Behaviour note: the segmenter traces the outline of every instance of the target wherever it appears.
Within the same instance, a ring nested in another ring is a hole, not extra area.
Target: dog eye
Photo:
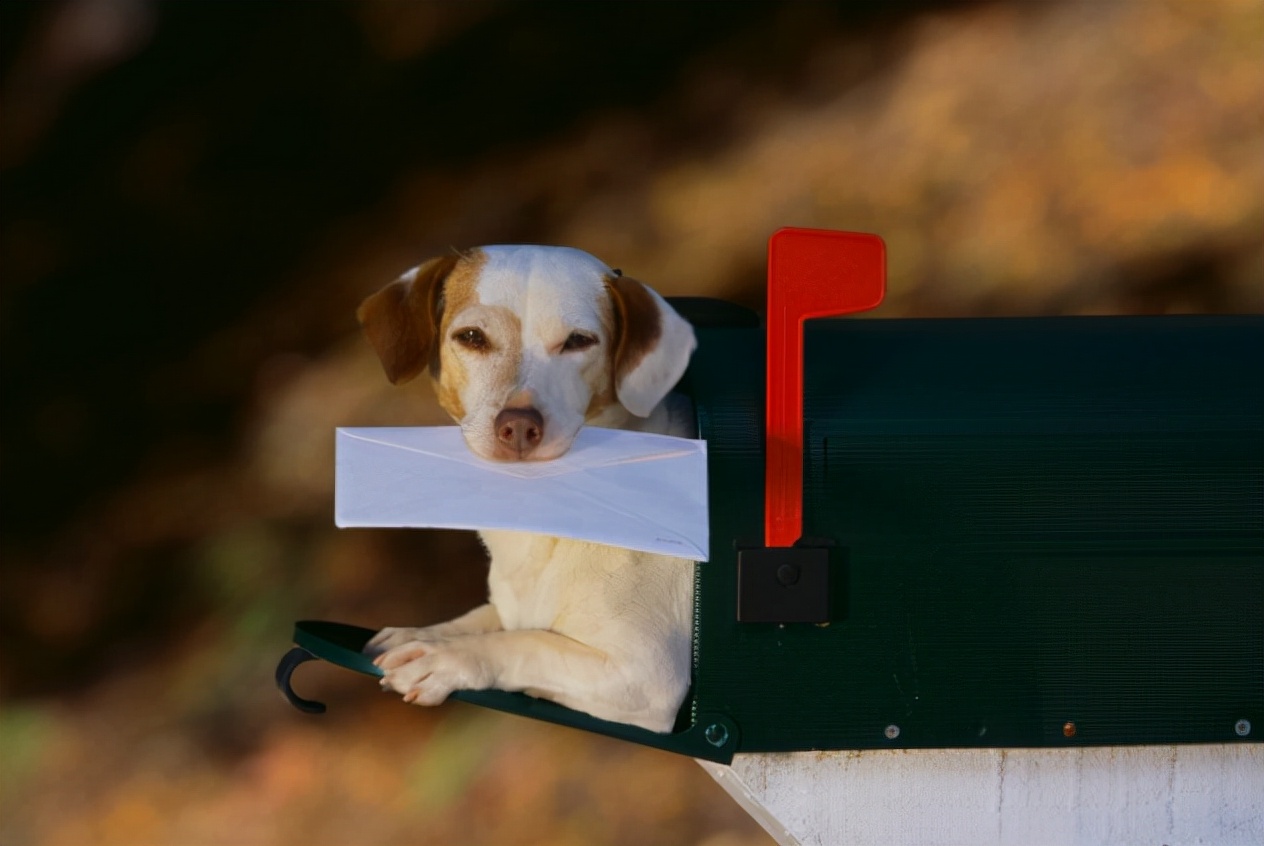
[[[459,330],[452,335],[453,339],[467,348],[474,350],[483,350],[489,347],[490,343],[484,334],[480,329],[473,327]]]
[[[580,332],[572,332],[565,341],[562,347],[563,351],[576,351],[586,349],[598,343],[597,338]]]

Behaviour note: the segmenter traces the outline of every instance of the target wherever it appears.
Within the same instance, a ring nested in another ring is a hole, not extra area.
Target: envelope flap
[[[549,462],[488,462],[470,453],[456,426],[437,427],[338,428],[335,491],[335,518],[338,526],[413,527],[516,530],[577,539],[704,561],[708,555],[706,445],[704,441],[598,428],[582,428],[568,454]]]

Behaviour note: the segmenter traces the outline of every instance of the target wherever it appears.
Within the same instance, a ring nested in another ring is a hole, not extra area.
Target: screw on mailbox
[[[714,746],[721,747],[727,743],[729,738],[729,733],[727,728],[721,724],[716,723],[708,726],[705,731],[704,735],[706,740]]]

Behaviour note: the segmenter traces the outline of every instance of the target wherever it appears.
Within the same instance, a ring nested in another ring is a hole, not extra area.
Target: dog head
[[[621,408],[638,417],[648,417],[683,374],[696,341],[691,327],[657,293],[581,251],[566,247],[492,246],[433,259],[413,269],[362,302],[357,315],[392,384],[403,384],[427,370],[435,383],[440,404],[459,425],[473,453],[494,460],[549,460],[564,454],[585,421],[617,421]]]

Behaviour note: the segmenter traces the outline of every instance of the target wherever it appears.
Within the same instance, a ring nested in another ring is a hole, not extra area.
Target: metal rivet
[[[899,737],[901,730],[899,726],[894,724],[890,724],[885,728],[884,733],[887,739],[894,740]]]
[[[704,731],[704,736],[708,743],[717,747],[722,747],[729,741],[729,731],[724,725],[716,723],[708,726]]]
[[[1236,734],[1241,737],[1245,737],[1249,735],[1252,727],[1250,721],[1246,719],[1239,719],[1235,724],[1234,729]]]
[[[789,587],[798,583],[800,579],[801,573],[800,567],[793,564],[787,563],[781,565],[776,572],[776,577],[778,581],[782,586]]]
[[[1074,737],[1078,731],[1075,723],[1071,721],[1067,721],[1062,728],[1062,732],[1065,737],[1070,738]]]

